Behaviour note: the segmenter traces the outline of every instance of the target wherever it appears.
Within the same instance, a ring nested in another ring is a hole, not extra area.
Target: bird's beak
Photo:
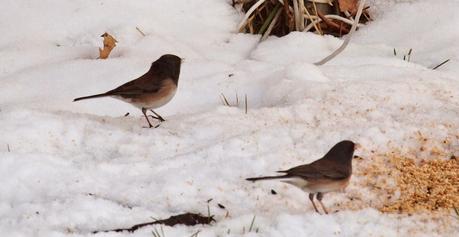
[[[184,62],[185,60],[185,58],[181,58],[181,62]]]
[[[355,143],[354,150],[357,150],[362,148],[362,145],[358,143]]]

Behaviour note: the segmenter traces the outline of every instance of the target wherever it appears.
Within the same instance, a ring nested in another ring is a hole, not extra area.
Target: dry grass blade
[[[331,60],[338,55],[346,48],[350,41],[351,37],[353,33],[356,29],[362,13],[364,4],[365,4],[365,0],[361,0],[359,5],[356,17],[353,25],[350,31],[342,45],[335,51],[331,54],[320,61],[313,64],[316,65],[322,65],[326,63]]]
[[[354,22],[354,20],[352,20],[336,15],[330,14],[323,16],[326,17],[328,19],[332,19],[341,21],[352,26]],[[359,23],[357,26],[360,27],[364,25]]]
[[[197,231],[190,236],[191,237],[198,237],[198,234],[202,231],[200,230]]]
[[[277,14],[281,9],[281,4],[278,3],[274,9],[271,12],[268,16],[267,18],[258,32],[258,34],[264,34],[270,24],[273,20]]]
[[[139,27],[136,27],[136,30],[144,37],[147,35],[142,31],[141,31]]]
[[[314,20],[314,18],[310,15],[309,11],[305,8],[303,9],[304,11],[307,15],[311,21],[311,24],[306,27],[305,28],[303,31],[309,31],[313,26],[316,30],[316,31],[320,33],[321,35],[322,33],[319,28],[318,25],[319,22],[321,21],[320,18],[318,20]],[[316,17],[315,19],[317,19]]]
[[[317,6],[315,1],[312,1],[313,5],[316,18],[319,18],[318,13],[319,11],[317,10]],[[322,35],[323,35],[323,32],[319,24],[318,26],[317,24],[318,28],[318,32]]]
[[[290,8],[288,4],[288,0],[282,0],[284,16],[285,16],[284,21],[285,19],[285,24],[287,25],[288,31],[289,32],[293,30],[293,23],[292,16],[290,10]]]
[[[251,222],[248,232],[251,232],[253,228],[256,217],[256,216],[255,214]]]
[[[329,26],[336,29],[337,30],[339,30],[339,32],[349,33],[349,29],[343,28],[342,25],[339,25],[334,22],[330,20],[325,16],[319,12],[318,11],[318,15],[322,21],[323,21]]]
[[[248,103],[247,94],[245,94],[245,114],[247,114],[248,110]]]
[[[305,27],[305,22],[304,13],[303,13],[305,8],[304,1],[302,0],[298,0],[299,6],[299,31],[303,31]]]
[[[226,97],[222,92],[221,95],[220,94],[222,101],[223,99],[223,105],[230,106],[230,105]]]
[[[236,92],[236,106],[239,106],[239,102],[238,95]]]
[[[410,48],[408,53],[407,56],[407,61],[409,62],[411,58],[412,48]]]
[[[294,17],[295,23],[295,28],[298,32],[300,30],[299,27],[300,22],[298,21],[300,21],[298,1],[297,0],[293,0]]]
[[[438,65],[432,68],[432,70],[436,70],[437,69],[443,65],[450,61],[450,59],[448,59],[444,61]]]
[[[261,5],[266,1],[264,0],[260,0],[256,3],[248,10],[240,24],[239,23],[238,30],[239,32],[243,32],[244,28],[247,23],[247,21],[252,13]]]
[[[262,37],[261,40],[262,41],[264,40],[271,34],[272,30],[277,22],[277,21],[280,16],[282,12],[282,9],[279,8],[274,18],[271,22],[268,28]]]
[[[153,236],[156,237],[165,237],[164,230],[163,232],[163,228],[164,227],[160,226],[160,231],[161,231],[160,233],[156,227],[155,227],[153,231],[152,232]]]

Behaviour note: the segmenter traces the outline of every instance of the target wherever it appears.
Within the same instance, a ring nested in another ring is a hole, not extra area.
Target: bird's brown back
[[[279,171],[284,173],[288,176],[296,176],[301,177],[307,179],[320,179],[324,178],[331,179],[346,179],[352,175],[352,159],[354,151],[355,145],[353,142],[344,140],[338,143],[330,149],[325,156],[309,164],[297,166],[285,171]]]
[[[313,162],[309,164],[298,166],[282,172],[286,173],[289,176],[296,176],[301,177],[307,179],[324,179],[322,178],[329,179],[344,179],[350,177],[352,173],[352,167],[351,163],[347,164],[338,163],[333,160],[327,159],[322,158]]]
[[[177,88],[181,65],[181,59],[177,56],[168,54],[164,55],[157,60],[153,62],[148,72],[138,78],[128,82],[106,93],[108,95],[115,95],[120,96],[126,98],[134,98],[148,94],[156,93],[161,90],[164,85],[167,84],[165,81],[172,81]]]
[[[161,88],[164,81],[147,72],[147,73],[136,79],[126,83],[106,93],[112,95],[117,95],[128,98],[134,97],[148,93],[154,93],[158,92]]]

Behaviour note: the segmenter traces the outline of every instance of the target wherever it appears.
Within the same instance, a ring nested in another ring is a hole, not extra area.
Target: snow
[[[333,145],[343,139],[352,139],[365,147],[358,155],[368,156],[371,150],[382,152],[398,149],[405,151],[418,150],[419,144],[413,137],[419,132],[430,138],[434,146],[444,147],[440,142],[447,138],[451,141],[446,150],[458,156],[459,92],[458,75],[459,46],[457,29],[459,18],[454,10],[459,8],[459,1],[369,1],[376,4],[376,20],[356,33],[349,47],[338,57],[324,66],[317,67],[312,64],[328,54],[340,45],[342,39],[296,32],[281,38],[271,37],[258,45],[258,36],[234,33],[241,16],[228,2],[220,0],[54,1],[3,0],[0,18],[0,123],[0,232],[2,236],[92,236],[91,231],[118,228],[186,212],[207,213],[207,204],[218,222],[210,226],[185,226],[163,227],[166,236],[190,236],[199,230],[201,236],[455,236],[459,227],[456,217],[436,222],[422,214],[412,216],[382,213],[375,209],[346,210],[335,205],[348,199],[347,193],[361,192],[355,181],[364,177],[354,176],[346,193],[325,194],[324,202],[330,209],[341,211],[328,215],[315,214],[305,194],[291,186],[273,181],[250,183],[243,179],[310,162],[320,157]],[[74,102],[72,98],[106,91],[143,74],[152,62],[164,53],[174,53],[185,58],[176,97],[168,104],[157,110],[167,121],[156,129],[142,128],[147,125],[137,108],[111,98]],[[100,35],[107,30],[120,42],[108,60],[96,60],[101,41]],[[133,233],[99,233],[98,236],[150,236],[155,227],[145,227]],[[222,92],[234,106],[238,95],[239,106],[230,107],[222,106]],[[414,49],[411,62],[400,60],[410,47]],[[434,72],[428,68],[450,58],[450,62]],[[244,113],[244,95],[248,97],[248,114]],[[254,230],[247,232],[255,215]],[[418,152],[419,157],[428,158],[427,152]],[[138,33],[136,26],[146,33],[145,38]],[[270,189],[277,190],[277,195],[270,195]],[[393,56],[393,48],[397,48],[398,56]],[[223,204],[227,209],[218,208],[217,203]]]

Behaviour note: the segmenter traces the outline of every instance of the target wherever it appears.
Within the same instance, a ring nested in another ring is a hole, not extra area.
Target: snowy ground
[[[199,236],[455,236],[459,227],[459,220],[453,216],[438,222],[425,218],[424,214],[410,216],[381,213],[372,207],[353,211],[335,205],[348,199],[346,192],[325,195],[324,203],[338,212],[327,216],[314,213],[306,195],[294,188],[277,182],[248,183],[244,178],[310,162],[320,157],[334,144],[343,139],[351,139],[364,146],[359,155],[366,158],[371,150],[383,152],[393,149],[409,151],[419,147],[413,136],[419,132],[439,143],[445,139],[452,141],[445,149],[452,154],[459,155],[459,49],[459,1],[369,1],[375,5],[375,21],[357,32],[349,48],[339,57],[322,67],[311,65],[339,46],[341,39],[307,33],[294,33],[282,38],[271,38],[259,45],[257,36],[233,33],[241,15],[224,0],[53,1],[3,0],[0,18],[0,187],[0,236],[92,236],[91,231],[124,227],[156,218],[164,218],[185,212],[207,213],[207,199],[213,199],[209,206],[217,221],[213,226],[164,227],[165,236],[190,236],[200,229]],[[168,121],[156,129],[141,128],[147,124],[135,108],[114,99],[99,99],[73,103],[72,98],[106,91],[144,73],[151,62],[164,53],[174,53],[187,59],[182,67],[178,93],[171,103],[158,110]],[[100,35],[107,30],[120,42],[109,60],[96,60],[101,41]],[[152,236],[153,227],[146,227],[134,233],[101,233],[97,236]],[[234,104],[237,92],[241,106],[233,107],[223,106],[219,97],[222,92]],[[362,189],[353,182],[364,177],[353,176],[348,194]],[[433,72],[429,68],[449,58],[450,62]],[[411,63],[400,59],[412,47]],[[249,106],[246,115],[241,102],[246,93]],[[254,214],[257,232],[248,230]],[[135,30],[137,26],[148,35],[144,38]],[[399,55],[394,57],[392,48],[397,48]],[[270,189],[275,189],[279,195],[270,195]],[[224,204],[226,211],[217,207],[217,203]]]

